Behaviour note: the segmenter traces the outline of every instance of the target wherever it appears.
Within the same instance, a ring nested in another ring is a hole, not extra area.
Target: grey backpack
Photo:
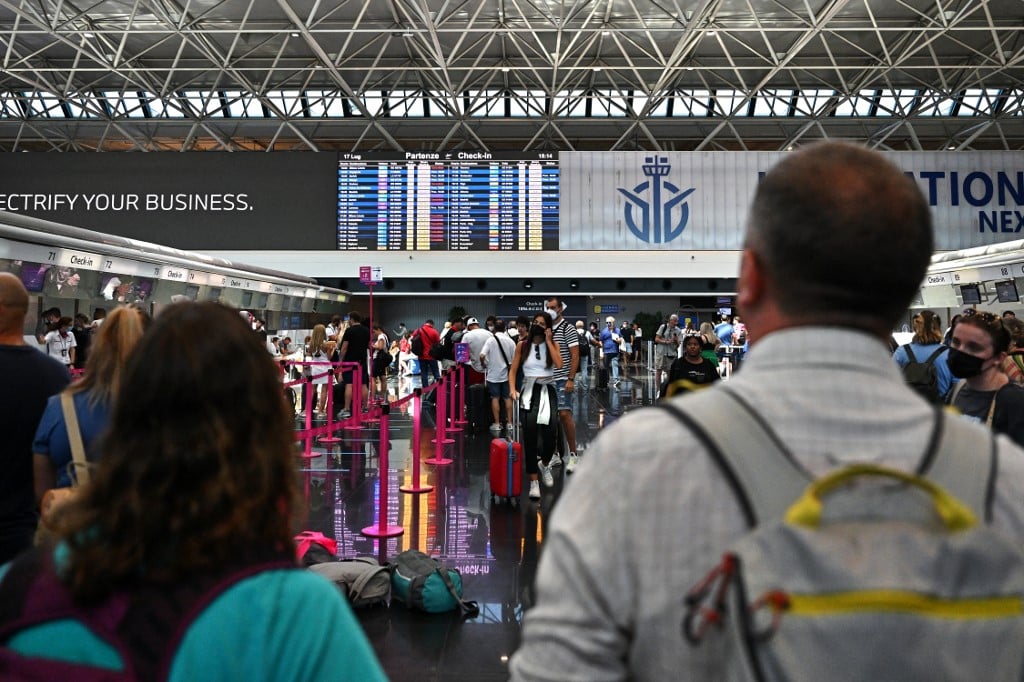
[[[937,409],[931,447],[913,474],[868,464],[844,467],[815,481],[742,397],[724,386],[660,405],[688,427],[706,449],[732,487],[751,531],[731,547],[719,565],[686,595],[681,616],[683,634],[692,646],[713,638],[724,638],[730,654],[724,659],[726,681],[819,680],[858,682],[865,680],[1020,680],[1024,674],[1024,556],[1016,545],[984,525],[990,518],[997,462],[994,438],[980,444],[975,430]],[[720,423],[726,414],[730,428],[707,431],[700,425]],[[975,457],[980,445],[989,447],[987,460]]]
[[[380,565],[376,559],[369,557],[358,557],[351,560],[331,561],[313,565],[308,568],[334,582],[348,598],[354,608],[367,607],[382,603],[389,606],[391,598],[391,579],[388,567]]]

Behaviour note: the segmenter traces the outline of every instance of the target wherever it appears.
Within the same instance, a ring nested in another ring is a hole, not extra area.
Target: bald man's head
[[[20,310],[22,315],[27,313],[29,298],[28,293],[20,279],[12,274],[8,273],[0,273],[0,306],[16,310]]]

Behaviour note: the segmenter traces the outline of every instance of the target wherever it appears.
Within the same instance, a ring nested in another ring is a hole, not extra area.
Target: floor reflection
[[[566,480],[563,467],[556,469],[556,485],[535,503],[524,495],[516,506],[491,501],[488,472],[490,434],[449,433],[453,443],[437,445],[433,407],[424,403],[419,444],[419,474],[416,478],[413,427],[416,401],[408,399],[393,408],[389,416],[386,474],[382,476],[380,426],[365,423],[361,429],[338,430],[336,443],[312,442],[309,459],[299,458],[302,489],[309,509],[306,527],[336,538],[341,557],[373,556],[383,563],[405,549],[417,548],[462,571],[465,596],[480,603],[480,616],[462,623],[456,614],[431,615],[410,611],[399,603],[356,612],[391,679],[397,682],[432,680],[484,682],[507,679],[507,659],[518,644],[522,614],[533,602],[532,584],[543,543],[546,521]],[[653,398],[653,377],[645,368],[635,369],[606,391],[576,391],[573,402],[578,447],[583,453],[600,430],[628,411],[650,403]],[[419,376],[392,380],[388,391],[391,402],[409,397],[419,386]],[[401,526],[402,535],[379,539],[362,534],[363,528]],[[441,467],[424,462],[435,457],[453,460]],[[402,492],[431,486],[428,492]]]

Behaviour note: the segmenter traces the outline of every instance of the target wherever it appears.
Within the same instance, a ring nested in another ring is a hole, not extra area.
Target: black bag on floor
[[[490,400],[485,384],[469,385],[466,392],[466,400],[467,420],[473,433],[475,434],[487,431],[491,422]]]
[[[596,390],[607,390],[609,381],[609,370],[603,364],[598,366],[597,371]]]

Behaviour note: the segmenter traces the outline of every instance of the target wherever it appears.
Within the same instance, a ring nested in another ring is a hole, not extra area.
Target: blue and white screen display
[[[342,250],[491,251],[558,250],[559,204],[559,167],[556,153],[510,154],[471,152],[430,153],[404,153],[386,154],[341,154],[338,161],[337,222],[337,249]]]

